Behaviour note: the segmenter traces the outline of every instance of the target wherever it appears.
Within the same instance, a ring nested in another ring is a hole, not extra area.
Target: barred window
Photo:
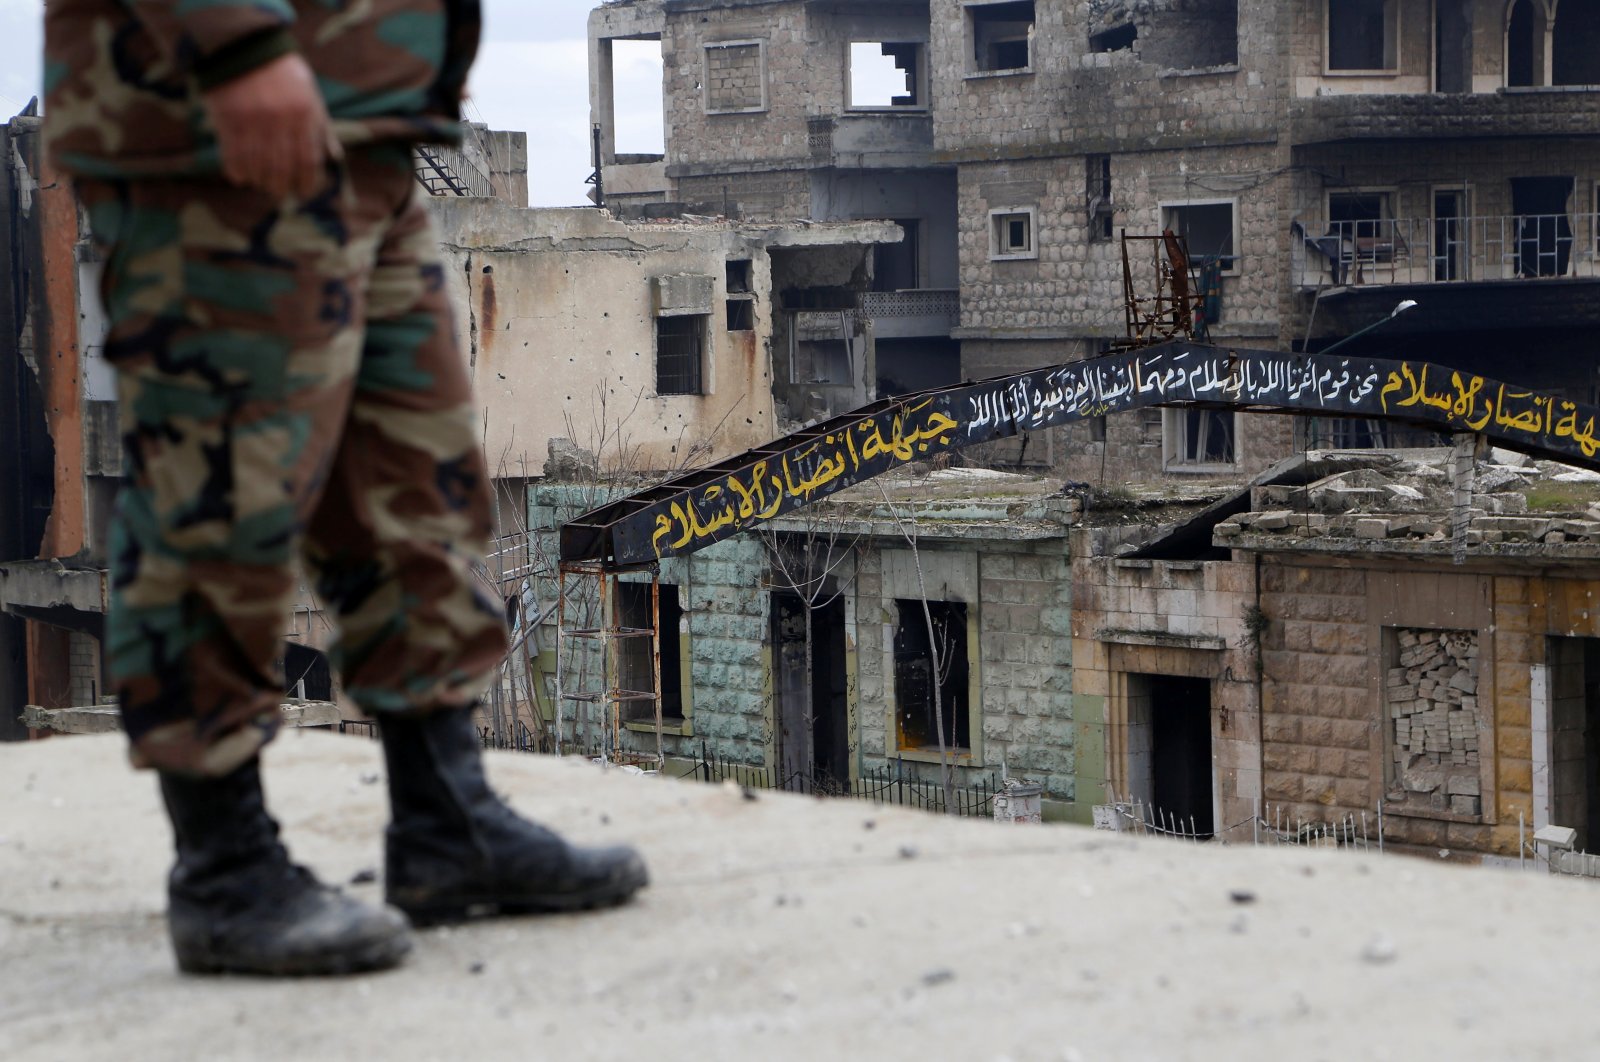
[[[657,318],[656,389],[658,394],[698,395],[704,393],[703,370],[707,314],[684,314]]]

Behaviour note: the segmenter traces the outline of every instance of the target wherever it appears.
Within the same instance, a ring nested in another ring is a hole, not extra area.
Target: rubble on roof
[[[1295,548],[1382,549],[1426,553],[1453,546],[1455,486],[1449,473],[1449,450],[1428,450],[1404,456],[1390,452],[1301,486],[1270,484],[1253,489],[1250,509],[1216,525],[1215,538],[1219,547],[1282,549],[1292,540]],[[1469,551],[1505,555],[1548,554],[1556,546],[1560,555],[1600,555],[1600,486],[1600,477],[1552,462],[1536,461],[1496,449],[1474,469],[1464,542]],[[1530,497],[1538,498],[1538,507],[1530,511]]]

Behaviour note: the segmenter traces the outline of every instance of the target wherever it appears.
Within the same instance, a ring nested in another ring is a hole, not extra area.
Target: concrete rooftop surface
[[[0,1059],[29,1059],[927,1059],[931,1060],[1593,1058],[1593,988],[1600,979],[1600,895],[1592,882],[1320,849],[1203,846],[1057,826],[1003,826],[877,806],[641,777],[569,760],[489,752],[492,777],[519,808],[587,842],[628,840],[644,847],[655,881],[636,904],[604,914],[495,921],[421,932],[410,962],[397,972],[334,981],[180,978],[168,953],[161,914],[170,840],[151,776],[130,771],[117,734],[0,747]],[[377,743],[358,738],[290,731],[267,751],[266,784],[293,851],[333,882],[379,868],[385,805]]]

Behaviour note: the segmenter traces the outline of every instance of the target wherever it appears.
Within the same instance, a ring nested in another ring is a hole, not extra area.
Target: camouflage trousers
[[[365,148],[331,169],[328,189],[310,201],[280,203],[214,179],[82,181],[78,187],[106,262],[101,292],[109,323],[106,357],[117,369],[126,476],[111,526],[112,587],[107,629],[108,662],[136,765],[203,775],[224,774],[253,756],[277,729],[284,684],[281,657],[304,565],[338,630],[331,657],[349,697],[368,712],[413,712],[467,707],[481,695],[505,652],[504,608],[482,571],[490,525],[487,471],[475,430],[469,379],[456,343],[436,235],[404,147]]]

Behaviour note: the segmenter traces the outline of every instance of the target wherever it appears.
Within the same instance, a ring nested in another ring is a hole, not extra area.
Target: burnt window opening
[[[973,72],[995,72],[1030,69],[1032,60],[1031,43],[1035,21],[1034,3],[1030,0],[1023,2],[1009,2],[968,6],[966,10]]]
[[[849,48],[849,107],[855,109],[921,108],[924,104],[922,87],[923,55],[925,46],[917,42],[867,42],[851,41]]]
[[[1389,71],[1397,68],[1397,0],[1325,0],[1327,67],[1328,71]]]
[[[647,583],[617,583],[617,624],[626,630],[643,631],[655,630],[655,640],[643,634],[618,639],[618,687],[624,691],[656,694],[660,700],[661,715],[664,721],[680,723],[685,716],[682,688],[681,633],[683,613],[678,585],[658,583],[659,603],[658,622],[653,623],[651,612],[651,585]],[[624,701],[624,719],[629,722],[654,723],[656,705],[647,698]],[[657,641],[660,649],[660,691],[655,688],[654,657]]]
[[[1600,86],[1600,6],[1593,3],[1579,4],[1566,0],[1559,7],[1551,44],[1552,66],[1552,84],[1558,86]]]
[[[1191,261],[1198,266],[1209,260],[1218,262],[1225,273],[1236,273],[1239,262],[1236,253],[1237,238],[1235,209],[1232,200],[1164,205],[1162,209],[1163,227],[1184,238]]]
[[[726,327],[728,331],[749,331],[754,329],[754,303],[752,299],[746,298],[731,298],[726,301]]]
[[[1113,235],[1114,211],[1112,197],[1111,157],[1107,155],[1091,155],[1086,158],[1086,173],[1085,192],[1089,237],[1091,242],[1109,241]]]
[[[726,290],[729,295],[738,294],[750,294],[753,290],[753,280],[752,259],[728,259],[725,264]]]
[[[939,723],[942,719],[944,743],[947,749],[971,749],[968,694],[967,607],[963,602],[929,601],[926,614],[921,600],[898,599],[898,622],[894,638],[895,706],[899,749],[937,750],[939,743]],[[939,705],[936,714],[934,690],[937,686]],[[928,634],[931,616],[932,637]]]
[[[904,231],[903,239],[898,243],[876,244],[873,250],[874,261],[872,291],[887,292],[918,289],[919,285],[920,219],[892,219]]]
[[[1089,35],[1090,52],[1105,53],[1131,49],[1138,36],[1136,24],[1129,22]]]
[[[702,379],[708,314],[682,314],[657,318],[656,387],[658,395],[697,395],[705,393]]]

